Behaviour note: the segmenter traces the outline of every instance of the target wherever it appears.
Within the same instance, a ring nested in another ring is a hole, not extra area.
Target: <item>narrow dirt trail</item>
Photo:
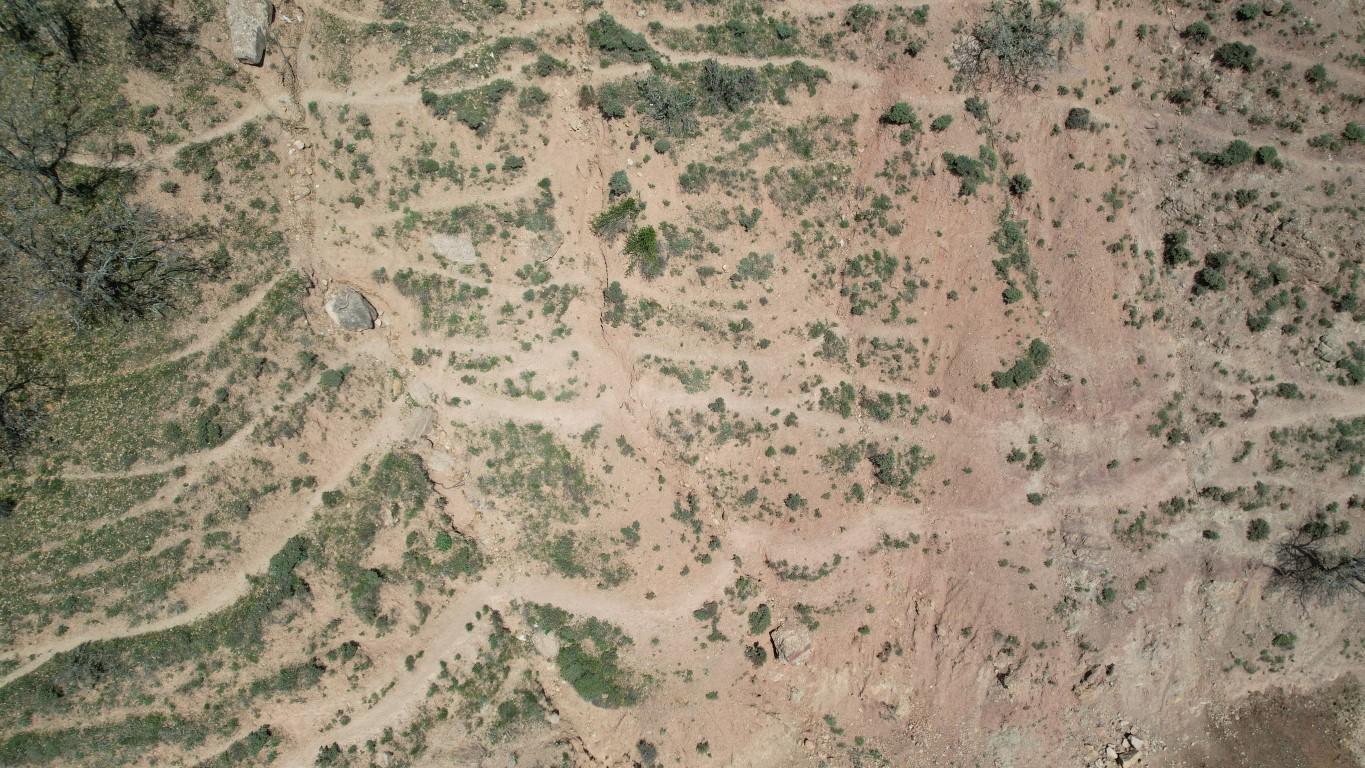
[[[267,545],[241,556],[229,571],[212,573],[196,583],[180,586],[168,603],[181,599],[191,607],[187,611],[136,626],[104,626],[71,632],[60,637],[11,651],[14,657],[29,660],[0,678],[0,688],[28,674],[54,655],[71,650],[87,642],[112,640],[143,635],[191,623],[226,608],[248,593],[250,586],[248,577],[263,573],[282,542],[306,529],[316,510],[321,506],[323,490],[340,486],[362,461],[398,441],[411,430],[406,425],[413,414],[404,414],[400,402],[393,403],[363,434],[356,436],[350,449],[336,456],[330,464],[331,470],[318,478],[318,489],[308,499],[302,510],[296,510],[275,522]]]
[[[443,663],[458,654],[471,659],[485,638],[482,634],[468,631],[465,626],[475,612],[487,606],[505,613],[514,601],[551,604],[582,617],[595,617],[629,628],[633,636],[643,637],[693,622],[691,611],[706,600],[715,598],[736,576],[733,569],[719,563],[708,569],[705,579],[692,583],[684,580],[681,589],[642,605],[638,597],[595,589],[589,585],[548,576],[521,575],[504,582],[486,580],[474,584],[448,605],[411,640],[413,644],[429,650],[410,671],[404,670],[401,659],[391,658],[376,661],[382,666],[370,678],[375,681],[397,680],[374,707],[353,716],[347,724],[322,732],[321,727],[332,718],[332,711],[318,713],[313,705],[302,705],[285,720],[295,724],[277,762],[282,765],[305,765],[315,757],[320,747],[334,742],[342,744],[359,743],[389,727],[405,722],[426,699],[425,691],[440,678]]]

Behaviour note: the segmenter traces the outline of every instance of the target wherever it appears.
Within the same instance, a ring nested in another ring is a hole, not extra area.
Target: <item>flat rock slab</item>
[[[273,18],[274,8],[270,0],[228,0],[226,13],[229,27],[233,55],[239,62],[259,67],[263,62],[266,42],[266,32]]]
[[[429,238],[430,245],[440,257],[455,264],[468,265],[476,264],[479,259],[474,245],[469,235],[463,233],[458,235],[432,234]]]
[[[345,287],[337,290],[330,294],[324,305],[327,313],[338,326],[348,331],[357,331],[373,329],[378,315],[377,311],[361,293],[353,288]]]

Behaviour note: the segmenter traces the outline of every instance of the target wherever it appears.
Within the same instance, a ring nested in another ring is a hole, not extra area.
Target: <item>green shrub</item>
[[[630,263],[633,268],[638,268],[646,278],[655,278],[661,276],[664,272],[667,260],[665,254],[661,251],[656,230],[651,226],[645,226],[634,231],[627,240],[625,247],[625,252],[630,258]]]
[[[1175,267],[1193,261],[1193,252],[1187,247],[1188,233],[1184,229],[1166,233],[1163,237],[1163,262],[1170,267]]]
[[[930,127],[931,131],[938,133],[945,131],[951,126],[953,119],[951,115],[944,114],[937,117],[931,122]]]
[[[615,203],[606,210],[596,215],[593,219],[590,226],[594,234],[607,239],[611,239],[629,229],[645,207],[636,198],[626,197]]]
[[[1256,65],[1257,50],[1254,46],[1239,42],[1225,43],[1214,51],[1213,60],[1218,65],[1228,69],[1239,69],[1246,72],[1252,71]]]
[[[850,7],[846,13],[843,23],[847,27],[856,32],[863,32],[878,20],[880,13],[872,6],[861,2]]]
[[[1355,122],[1348,122],[1342,132],[1342,137],[1347,141],[1353,143],[1365,142],[1365,126]]]
[[[640,63],[656,59],[657,55],[644,36],[621,25],[609,14],[604,12],[586,27],[588,44],[602,53],[607,60]]]
[[[1309,147],[1331,152],[1338,152],[1343,149],[1344,143],[1339,135],[1330,133],[1323,133],[1309,139],[1307,143]]]
[[[1246,536],[1249,541],[1262,541],[1268,538],[1270,533],[1270,524],[1263,518],[1255,518],[1250,521],[1248,525]]]
[[[528,114],[539,114],[550,99],[549,94],[538,86],[530,85],[523,88],[518,95],[517,103],[520,110]]]
[[[508,154],[504,159],[502,166],[502,171],[514,171],[523,169],[525,166],[525,160],[522,156]]]
[[[1262,15],[1263,10],[1261,4],[1254,2],[1244,2],[1237,6],[1233,12],[1233,16],[1237,21],[1246,22],[1254,20]]]
[[[1034,338],[1025,352],[1008,370],[992,372],[992,385],[998,389],[1015,389],[1025,386],[1039,377],[1043,369],[1049,364],[1051,356],[1050,347],[1040,339]]]
[[[628,86],[618,83],[612,83],[602,87],[601,91],[594,96],[596,105],[601,115],[607,120],[625,118],[631,95],[628,91]],[[585,86],[590,93],[591,86]]]
[[[1088,109],[1077,107],[1073,107],[1068,112],[1064,124],[1068,130],[1085,130],[1089,128],[1091,124],[1090,113]]]
[[[988,119],[988,107],[985,101],[976,96],[969,96],[964,103],[964,109],[972,116],[978,120],[984,121]]]
[[[1031,179],[1023,173],[1011,175],[1008,184],[1008,190],[1010,194],[1016,197],[1020,197],[1030,191],[1032,184]]]
[[[1188,24],[1180,33],[1180,37],[1194,45],[1201,45],[1211,40],[1213,36],[1211,27],[1205,21],[1199,20]]]
[[[983,162],[969,156],[950,153],[944,153],[943,158],[948,172],[960,180],[959,196],[969,196],[974,194],[978,186],[988,180]]]
[[[909,126],[916,130],[920,129],[920,123],[912,107],[905,102],[897,102],[889,108],[880,118],[880,122],[887,125],[904,126]]]
[[[999,81],[1008,86],[1025,87],[1032,85],[1041,71],[1056,65],[1066,46],[1079,41],[1083,32],[1083,25],[1066,17],[1060,2],[1045,0],[1036,5],[1030,0],[997,0],[990,5],[985,18],[975,23],[953,48],[952,58],[959,77],[971,84],[986,79]]]
[[[1255,158],[1256,164],[1277,167],[1279,166],[1278,152],[1276,148],[1269,145],[1264,145],[1256,149]]]
[[[608,192],[610,197],[614,198],[629,194],[632,190],[632,186],[626,174],[623,170],[618,170],[611,175],[608,184]]]
[[[513,83],[504,79],[500,79],[486,85],[443,95],[423,89],[421,97],[422,103],[430,108],[437,117],[444,119],[453,114],[456,120],[484,136],[491,128],[498,111],[498,107],[503,98],[514,90]]]
[[[1316,89],[1324,87],[1329,84],[1329,76],[1325,67],[1321,64],[1316,64],[1307,69],[1304,74],[1304,79],[1308,84]]]
[[[736,112],[745,105],[760,98],[762,84],[757,72],[751,68],[723,65],[712,59],[708,59],[702,63],[701,73],[698,79],[698,87],[711,105],[729,112]]]
[[[1231,254],[1224,252],[1215,252],[1206,255],[1204,265],[1195,275],[1193,291],[1197,296],[1209,291],[1219,291],[1227,288],[1227,278],[1224,270],[1230,264]]]
[[[758,608],[748,614],[748,618],[749,630],[751,634],[758,635],[767,631],[771,624],[771,610],[767,604],[760,604]]]
[[[1239,139],[1231,142],[1222,150],[1216,153],[1206,152],[1196,152],[1195,156],[1203,163],[1218,168],[1227,168],[1242,164],[1253,159],[1258,153],[1245,141]]]

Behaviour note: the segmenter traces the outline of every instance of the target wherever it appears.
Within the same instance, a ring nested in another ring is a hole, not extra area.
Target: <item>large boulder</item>
[[[777,657],[788,663],[800,665],[812,650],[812,640],[810,634],[803,627],[783,625],[771,631],[770,635]]]
[[[240,62],[259,67],[263,62],[266,40],[266,32],[272,20],[274,9],[270,0],[227,0],[227,16],[230,33],[233,55]]]
[[[327,313],[338,326],[349,331],[359,331],[373,329],[378,312],[360,292],[351,287],[343,287],[330,294],[324,305]]]

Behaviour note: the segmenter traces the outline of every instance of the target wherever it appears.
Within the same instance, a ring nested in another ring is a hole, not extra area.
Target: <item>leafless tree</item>
[[[1365,596],[1365,551],[1329,551],[1325,544],[1328,535],[1306,528],[1279,545],[1276,563],[1273,567],[1275,582],[1304,598],[1330,600],[1344,593]]]
[[[0,0],[0,32],[12,42],[41,57],[58,56],[70,62],[78,62],[83,52],[83,38],[80,20],[81,5],[71,0]]]
[[[7,333],[0,340],[0,461],[12,466],[39,429],[46,413],[46,404],[59,397],[62,379],[47,368],[38,349],[25,344],[20,333]]]
[[[0,51],[0,170],[15,174],[33,186],[35,192],[57,205],[72,191],[71,174],[75,169],[72,160],[85,144],[103,133],[112,125],[115,106],[103,98],[76,66],[64,61],[43,59]]]
[[[1036,9],[1032,0],[994,0],[985,18],[978,22],[954,45],[952,56],[960,78],[971,84],[1000,84],[1007,88],[1019,88],[1031,86],[1043,70],[1056,66],[1064,57],[1068,46],[1076,41],[1082,30],[1079,23],[1067,17],[1061,10],[1060,5],[1046,2]]]
[[[198,229],[179,226],[155,210],[116,198],[73,211],[35,196],[26,207],[18,205],[0,216],[0,251],[11,264],[20,264],[31,279],[28,289],[35,299],[64,311],[79,326],[111,318],[135,318],[159,315],[171,308],[182,288],[205,269],[186,247],[203,234]]]
[[[184,54],[193,47],[193,42],[186,30],[179,26],[167,11],[166,5],[160,0],[113,0],[113,5],[128,26],[128,39],[129,52],[135,65],[154,71],[163,72],[172,70]]]

